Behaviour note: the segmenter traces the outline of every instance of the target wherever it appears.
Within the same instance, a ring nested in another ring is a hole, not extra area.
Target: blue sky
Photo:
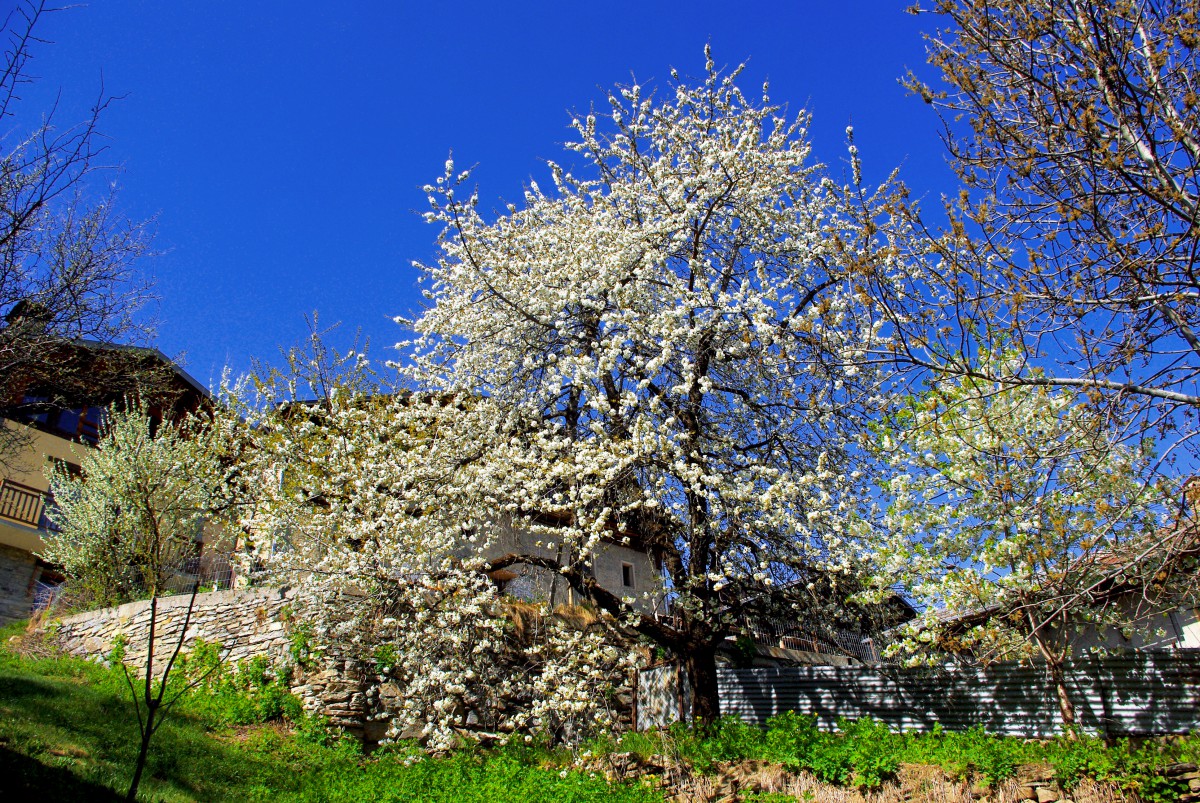
[[[631,80],[663,87],[671,66],[688,76],[703,72],[703,46],[710,42],[718,65],[750,61],[742,86],[752,93],[769,77],[773,100],[813,112],[815,155],[842,172],[844,128],[852,122],[868,178],[880,179],[897,165],[912,188],[932,201],[955,186],[940,145],[938,117],[897,83],[907,67],[927,73],[921,34],[934,20],[904,14],[905,0],[829,2],[547,3],[276,2],[100,0],[47,16],[30,70],[41,80],[25,92],[24,124],[61,93],[59,120],[76,120],[101,90],[123,97],[105,115],[106,163],[120,167],[121,204],[128,217],[155,219],[157,255],[144,266],[157,280],[158,346],[205,383],[219,379],[223,367],[244,371],[253,357],[270,359],[305,334],[304,315],[319,310],[322,325],[340,321],[343,343],[360,327],[378,357],[404,334],[390,319],[418,306],[413,260],[430,260],[437,232],[418,218],[426,202],[419,186],[438,176],[451,149],[459,166],[473,165],[485,207],[518,197],[526,181],[546,177],[545,160],[562,158],[570,111],[604,103],[606,89]]]

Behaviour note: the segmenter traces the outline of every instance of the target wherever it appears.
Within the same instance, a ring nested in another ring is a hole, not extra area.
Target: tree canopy
[[[1160,456],[1169,457],[1181,445],[1194,455],[1200,362],[1196,273],[1200,156],[1195,78],[1200,25],[1193,3],[1132,0],[1038,0],[1034,2],[938,0],[929,11],[947,26],[929,35],[929,62],[941,72],[942,85],[930,85],[910,74],[908,85],[944,115],[946,145],[963,184],[960,195],[945,202],[950,225],[919,240],[915,250],[929,255],[931,266],[916,294],[892,301],[893,319],[903,333],[900,360],[937,372],[973,375],[1005,384],[1061,387],[1087,394],[1093,404],[1107,410],[1112,424],[1136,438],[1142,433],[1163,440]],[[1021,359],[1007,362],[1000,374],[977,362],[972,342],[983,336],[993,352],[1015,343],[1021,347]],[[953,310],[952,326],[930,322],[913,298],[938,301]]]
[[[1149,443],[1132,448],[1113,441],[1108,424],[1090,405],[1066,390],[1035,386],[1010,387],[968,377],[943,380],[908,400],[893,427],[882,427],[875,446],[889,468],[879,479],[887,507],[874,541],[879,585],[889,589],[897,585],[924,614],[899,631],[895,646],[940,661],[950,651],[979,661],[1043,659],[1049,668],[1067,726],[1075,724],[1074,711],[1061,670],[1081,631],[1128,628],[1148,614],[1175,603],[1163,580],[1198,549],[1195,528],[1178,529],[1172,484],[1154,476]]]
[[[551,163],[551,188],[530,184],[521,202],[489,215],[481,211],[465,173],[448,160],[443,176],[428,186],[430,222],[442,227],[439,259],[421,267],[430,305],[408,325],[414,332],[398,371],[408,391],[382,407],[334,399],[332,419],[319,412],[292,418],[278,444],[321,456],[297,498],[320,499],[324,528],[304,534],[297,523],[315,511],[288,513],[289,557],[321,568],[318,585],[377,583],[441,599],[456,586],[477,612],[487,590],[475,578],[517,565],[549,571],[605,614],[686,661],[702,721],[717,716],[715,650],[753,615],[802,617],[821,628],[837,621],[840,582],[850,588],[857,569],[842,527],[863,477],[853,466],[851,445],[884,396],[868,356],[883,343],[864,290],[877,253],[887,248],[874,225],[891,192],[837,184],[811,155],[805,113],[789,116],[765,96],[751,100],[711,59],[696,84],[674,76],[659,96],[636,84],[612,92],[608,112],[577,115],[569,151],[580,174]],[[634,594],[599,583],[591,566],[608,543],[645,547],[662,571],[663,581]],[[319,448],[301,447],[301,430],[320,439]],[[506,539],[515,529],[528,536],[514,546]]]
[[[179,422],[157,423],[144,403],[133,402],[109,410],[96,448],[82,448],[78,475],[61,464],[52,467],[53,504],[48,512],[58,529],[47,531],[42,559],[61,566],[73,583],[92,591],[97,601],[116,602],[164,593],[172,579],[188,572],[187,559],[194,556],[204,528],[235,516],[240,467],[230,458],[228,432],[211,426],[207,419],[190,415]]]

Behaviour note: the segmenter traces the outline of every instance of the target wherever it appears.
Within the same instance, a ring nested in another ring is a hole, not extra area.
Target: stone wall
[[[221,644],[227,665],[264,654],[276,665],[294,665],[290,652],[289,626],[302,618],[293,610],[289,595],[277,589],[257,588],[219,591],[197,595],[184,640],[185,652],[199,639]],[[368,717],[367,695],[359,666],[331,655],[320,655],[302,667],[293,667],[293,691],[303,702],[306,710],[326,716],[330,723],[372,742],[381,739],[383,727]],[[125,663],[138,672],[145,672],[151,608],[150,601],[138,601],[115,607],[64,617],[47,626],[67,653],[99,661],[112,652],[119,634],[125,638]],[[175,647],[187,613],[189,594],[158,599],[155,627],[154,672],[159,675]]]
[[[211,592],[197,595],[184,641],[185,652],[199,639],[222,645],[228,664],[265,654],[276,666],[292,666],[292,691],[309,711],[325,716],[331,724],[363,739],[369,746],[384,739],[390,722],[385,712],[398,710],[403,703],[403,692],[395,684],[370,673],[371,668],[339,654],[327,645],[310,645],[311,655],[297,667],[290,636],[309,619],[292,596],[277,589],[255,588]],[[119,635],[125,637],[124,662],[134,671],[145,672],[151,602],[139,601],[116,607],[67,616],[46,624],[64,651],[87,659],[102,660],[111,653]],[[177,642],[189,604],[188,594],[159,599],[155,630],[154,671],[160,673]],[[631,727],[633,690],[629,684],[615,689],[619,720],[624,728]]]
[[[238,589],[197,594],[185,639],[185,651],[198,639],[220,643],[227,652],[227,661],[234,664],[255,655],[265,654],[275,662],[287,656],[288,640],[280,612],[286,601],[284,594],[275,589]],[[144,671],[147,657],[146,648],[149,633],[151,606],[150,601],[136,601],[116,607],[87,612],[59,619],[54,627],[64,651],[83,657],[101,657],[113,650],[118,634],[125,638],[125,663],[140,672]],[[155,627],[154,671],[159,675],[177,642],[190,602],[190,595],[177,595],[158,599]]]

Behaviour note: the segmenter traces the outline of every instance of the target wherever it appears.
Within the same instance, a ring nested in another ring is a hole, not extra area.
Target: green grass
[[[542,801],[645,803],[663,800],[656,788],[610,785],[601,778],[544,765],[544,755],[531,750],[462,751],[446,759],[415,759],[415,752],[401,748],[364,758],[354,742],[322,738],[311,722],[301,729],[278,723],[236,727],[230,721],[245,721],[246,711],[265,710],[262,701],[275,693],[246,700],[237,680],[226,678],[185,699],[156,735],[138,799],[145,801],[312,801],[415,801],[536,803]],[[7,650],[8,638],[23,631],[15,626],[0,630],[0,800],[103,801],[123,799],[137,753],[137,726],[123,673],[76,659],[29,659]],[[228,704],[213,704],[220,695]]]

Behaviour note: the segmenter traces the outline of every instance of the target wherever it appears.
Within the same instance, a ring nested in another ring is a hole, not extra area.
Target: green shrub
[[[900,733],[890,731],[882,722],[869,718],[852,721],[842,718],[838,724],[841,735],[841,742],[848,755],[848,762],[853,771],[852,782],[858,787],[877,788],[898,771],[904,740]]]
[[[763,733],[761,728],[747,723],[736,717],[721,717],[706,730],[679,728],[674,733],[681,746],[681,751],[701,770],[707,769],[717,762],[729,762],[752,758],[762,758]]]
[[[287,636],[289,644],[288,653],[293,664],[302,668],[308,668],[313,662],[313,649],[312,645],[313,629],[311,624],[303,622],[294,624],[289,628]]]
[[[1116,780],[1129,774],[1134,768],[1135,761],[1127,740],[1120,740],[1112,744],[1107,744],[1101,739],[1081,734],[1077,739],[1060,738],[1051,743],[1048,756],[1055,769],[1055,779],[1063,789],[1072,790],[1084,777],[1101,781]]]
[[[127,639],[123,633],[119,633],[114,637],[112,647],[105,658],[106,661],[109,666],[117,666],[123,663],[126,655]]]
[[[1136,772],[1125,780],[1124,786],[1137,792],[1139,799],[1147,803],[1176,803],[1182,795],[1190,791],[1187,782],[1177,778],[1166,778],[1159,774],[1145,774],[1141,772]]]
[[[809,756],[815,745],[822,737],[815,715],[802,715],[794,711],[787,711],[768,719],[764,742],[767,758],[788,766],[798,766],[800,757]]]
[[[1042,742],[988,734],[979,726],[960,732],[946,732],[939,726],[926,733],[890,731],[884,724],[874,719],[840,720],[835,731],[821,730],[815,716],[788,711],[769,719],[765,730],[731,717],[722,718],[707,729],[696,729],[677,723],[665,732],[632,733],[593,741],[587,748],[593,753],[632,751],[644,757],[657,754],[680,757],[702,772],[711,771],[717,762],[759,759],[781,764],[790,771],[809,771],[823,782],[874,789],[896,774],[902,762],[938,766],[954,776],[994,786],[1014,776],[1019,765],[1044,762],[1052,764],[1057,782],[1065,789],[1072,789],[1084,778],[1115,783],[1153,803],[1173,803],[1184,788],[1182,781],[1165,779],[1160,770],[1170,763],[1200,759],[1200,736],[1149,741],[1135,750],[1126,739],[1110,742],[1082,735],[1077,741],[1062,737]]]
[[[702,772],[711,771],[716,763],[756,759],[779,763],[792,771],[808,770],[825,782],[875,788],[898,771],[904,736],[890,731],[883,723],[869,718],[856,721],[840,720],[838,732],[821,731],[815,717],[789,711],[771,718],[765,730],[734,717],[722,717],[706,729],[691,728],[677,722],[663,734],[626,734],[614,743],[598,742],[588,746],[595,752],[614,750],[636,752],[644,756],[659,753],[679,756]]]
[[[939,724],[930,733],[908,733],[901,757],[902,762],[940,766],[954,777],[961,778],[975,777],[986,785],[993,786],[1013,776],[1019,764],[1044,760],[1040,748],[1018,739],[1000,737],[988,734],[979,726],[960,732],[944,732]]]
[[[217,725],[247,725],[279,720],[301,723],[306,719],[301,703],[289,690],[290,672],[285,668],[273,667],[266,656],[259,656],[239,662],[234,668],[222,660],[220,644],[198,640],[190,653],[182,656],[178,684],[195,687],[197,692],[186,696],[186,708]],[[312,731],[320,730],[314,725],[309,725]]]
[[[820,780],[826,783],[845,785],[851,780],[853,769],[850,753],[839,739],[831,734],[824,734],[812,745],[808,755],[797,759],[797,761],[790,766],[796,770],[808,770]]]

